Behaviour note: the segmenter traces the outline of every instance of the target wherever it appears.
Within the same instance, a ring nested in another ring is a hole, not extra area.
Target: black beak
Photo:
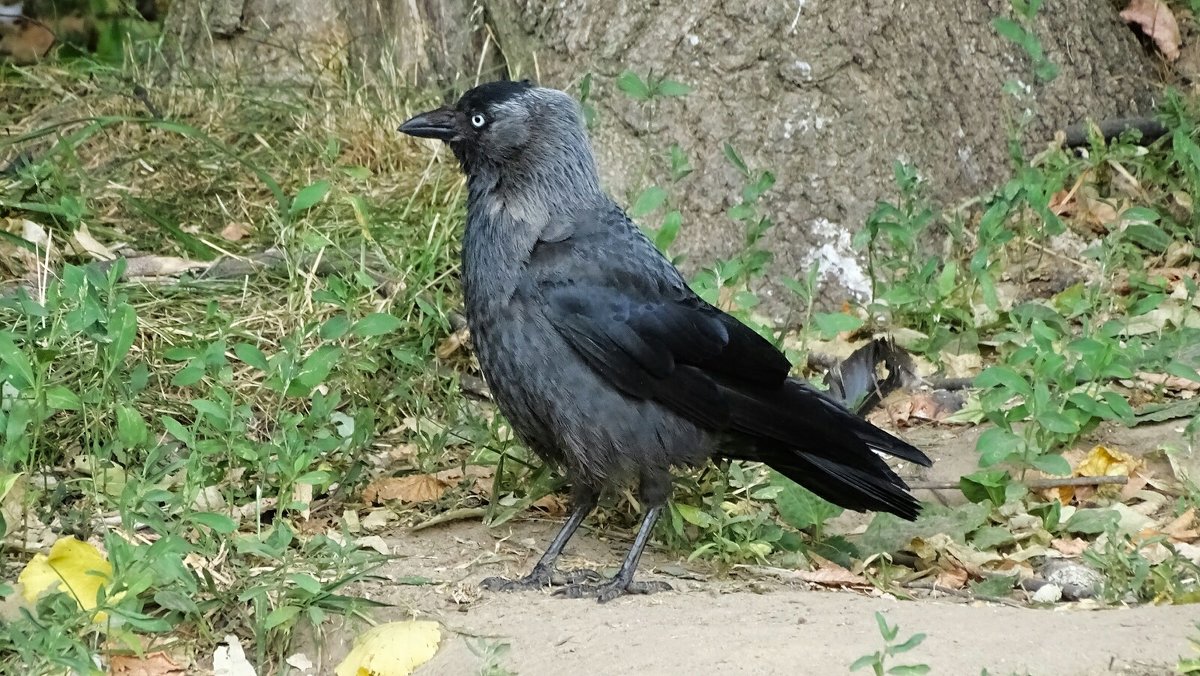
[[[443,107],[415,116],[402,124],[397,130],[403,133],[417,137],[438,139],[444,141],[450,141],[457,137],[459,132],[457,112],[451,108]]]

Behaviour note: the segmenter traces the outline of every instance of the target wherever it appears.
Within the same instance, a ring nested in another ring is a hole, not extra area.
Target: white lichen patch
[[[819,265],[821,280],[831,279],[851,293],[859,300],[865,302],[871,300],[871,286],[870,279],[860,263],[852,247],[851,234],[844,226],[832,222],[824,218],[819,218],[810,222],[809,230],[817,240],[825,242],[805,256],[806,265]]]

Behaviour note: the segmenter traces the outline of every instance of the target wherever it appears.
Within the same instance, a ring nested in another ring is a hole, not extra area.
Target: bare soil
[[[895,663],[927,663],[936,674],[1037,675],[1170,674],[1179,657],[1191,652],[1187,639],[1200,615],[1195,606],[1146,606],[1130,608],[1100,608],[1093,602],[1061,603],[1050,608],[1016,607],[936,595],[906,601],[876,592],[835,591],[765,579],[738,568],[725,572],[651,548],[641,563],[642,578],[667,580],[675,590],[650,596],[623,597],[607,604],[554,597],[549,592],[499,593],[480,591],[478,581],[489,575],[521,575],[532,566],[560,520],[528,518],[491,530],[477,522],[463,522],[387,538],[395,558],[380,574],[399,583],[373,582],[356,592],[391,605],[375,614],[382,621],[416,618],[439,620],[446,629],[438,656],[418,670],[417,674],[479,674],[484,661],[467,642],[508,643],[511,647],[498,664],[523,676],[570,674],[845,674],[854,660],[881,647],[873,612],[880,611],[901,627],[901,638],[920,631],[929,635],[919,648],[897,658]],[[928,479],[948,479],[973,470],[974,433],[928,430],[905,435],[924,445],[939,462]],[[628,532],[590,533],[586,525],[568,547],[562,568],[589,567],[611,574],[628,548]],[[1178,440],[1173,425],[1104,431],[1100,433],[1126,450],[1146,452]],[[301,649],[327,674],[344,655],[358,628],[339,627]],[[430,584],[402,584],[415,576],[434,581]]]

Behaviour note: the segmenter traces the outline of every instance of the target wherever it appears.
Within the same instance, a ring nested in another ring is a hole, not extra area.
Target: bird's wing
[[[545,313],[551,324],[593,369],[621,391],[633,397],[658,400],[700,424],[713,429],[726,429],[731,423],[731,408],[721,387],[777,388],[785,382],[791,364],[773,345],[740,322],[695,298],[655,299],[632,284],[622,287],[592,283],[558,285],[545,291]]]

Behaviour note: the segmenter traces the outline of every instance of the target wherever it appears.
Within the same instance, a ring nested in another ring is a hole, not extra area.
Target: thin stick
[[[1028,488],[1037,490],[1049,488],[1076,486],[1109,485],[1125,485],[1128,481],[1128,477],[1122,476],[1082,476],[1078,477],[1051,479],[1035,479],[1023,482]],[[909,487],[914,490],[921,489],[929,490],[956,489],[961,485],[957,482],[941,481],[916,481],[909,483]]]
[[[479,507],[477,508],[463,508],[451,510],[442,513],[412,527],[409,532],[415,532],[446,523],[457,521],[483,517],[486,513],[486,508]]]
[[[1027,607],[1026,605],[1014,600],[1001,597],[986,596],[978,595],[968,591],[956,589],[940,585],[935,582],[927,580],[919,580],[903,585],[903,587],[909,589],[925,590],[947,594],[962,598],[997,603],[1009,606],[1023,608]]]

